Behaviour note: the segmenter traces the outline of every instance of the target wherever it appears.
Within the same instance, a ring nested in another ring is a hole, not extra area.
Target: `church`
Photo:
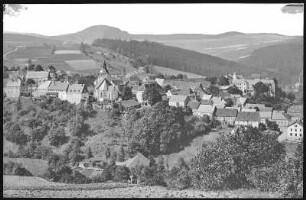
[[[103,65],[100,71],[97,79],[94,83],[94,96],[99,102],[108,101],[112,101],[116,100],[119,96],[119,86],[114,83],[113,80],[112,76],[109,73],[107,69],[105,61],[104,61]]]

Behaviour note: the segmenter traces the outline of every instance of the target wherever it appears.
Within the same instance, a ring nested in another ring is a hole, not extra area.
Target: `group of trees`
[[[227,77],[223,76],[218,77],[216,76],[211,76],[213,77],[208,77],[204,80],[211,82],[210,83],[214,85],[217,84],[221,86],[228,85],[229,85],[229,79]]]
[[[150,64],[187,72],[204,75],[211,74],[215,76],[221,74],[225,74],[230,71],[235,71],[239,72],[246,71],[250,71],[250,69],[246,68],[239,64],[234,62],[224,60],[220,58],[214,57],[204,54],[175,47],[167,46],[158,43],[146,41],[137,41],[133,40],[129,41],[120,40],[104,39],[95,39],[92,44],[94,46],[107,48],[115,51],[134,60],[137,60],[138,65],[142,66],[143,65]]]

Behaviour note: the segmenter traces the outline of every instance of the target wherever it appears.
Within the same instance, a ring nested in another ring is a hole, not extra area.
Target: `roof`
[[[155,81],[161,86],[163,86],[164,79],[158,78],[156,78]]]
[[[222,100],[224,104],[224,101],[223,101],[221,97],[214,97],[210,100],[214,103],[212,104],[221,104],[222,102]]]
[[[239,104],[244,105],[247,99],[248,98],[243,97],[239,97],[237,100],[237,104]]]
[[[190,90],[191,89],[179,89],[181,90],[176,90],[174,93],[178,95],[184,95],[188,96],[188,95],[192,94]]]
[[[290,116],[282,111],[279,111],[273,110],[272,115],[272,120],[289,120],[290,118]]]
[[[265,107],[265,105],[263,104],[253,104],[247,103],[245,106],[245,107],[252,108],[258,107],[259,109]]]
[[[210,100],[203,100],[202,98],[201,103],[201,105],[211,105],[214,103]]]
[[[290,107],[289,107],[287,111],[287,113],[303,113],[303,105],[294,105]]]
[[[189,101],[187,105],[187,107],[190,107],[192,109],[197,109],[199,107],[200,103],[201,102],[195,101]]]
[[[121,105],[125,108],[130,108],[131,107],[138,106],[141,104],[139,103],[134,99],[129,100],[121,101]]]
[[[49,72],[47,71],[27,71],[26,78],[28,79],[32,78],[30,79],[39,79],[48,78]]]
[[[185,102],[188,97],[189,96],[183,95],[172,95],[169,100],[169,102]]]
[[[39,90],[47,90],[51,82],[52,81],[45,81],[41,83],[37,88]]]
[[[272,115],[272,110],[270,111],[262,111],[258,112],[260,113],[260,118],[266,118],[271,119]]]
[[[226,90],[230,88],[231,87],[233,86],[231,85],[225,85],[227,86],[222,86],[218,89],[222,90]]]
[[[299,113],[288,113],[288,115],[290,115],[292,117],[298,117],[303,118],[303,112]]]
[[[272,112],[272,109],[274,108],[270,107],[260,107],[259,110],[261,112]]]
[[[6,81],[6,85],[4,86],[9,87],[20,87],[21,85],[21,80],[19,79],[7,79]]]
[[[49,86],[48,89],[51,90],[55,90],[66,91],[69,85],[68,83],[64,82],[56,81],[52,81]]]
[[[236,109],[229,109],[217,108],[215,116],[216,115],[218,117],[236,117],[238,112],[238,110]]]
[[[150,160],[140,153],[139,152],[136,156],[126,161],[125,164],[126,167],[131,168],[136,167],[138,165],[148,166],[150,162]]]
[[[212,97],[212,95],[208,95],[204,94],[202,97],[202,100],[210,100]]]
[[[287,126],[289,127],[293,125],[297,124],[303,127],[303,123],[301,121],[295,122],[294,122]]]
[[[85,84],[71,84],[73,85],[69,85],[68,90],[67,92],[70,93],[82,93],[85,86]]]
[[[237,116],[236,121],[249,121],[258,122],[260,121],[260,117],[259,112],[238,112]]]
[[[197,108],[197,112],[210,113],[214,112],[215,108],[215,106],[209,105],[200,105],[198,109]]]

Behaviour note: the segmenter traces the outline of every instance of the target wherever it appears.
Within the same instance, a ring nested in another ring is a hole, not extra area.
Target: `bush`
[[[191,183],[191,178],[188,172],[188,169],[185,168],[181,169],[177,167],[173,167],[169,172],[168,170],[165,181],[167,185],[168,188],[173,189],[177,189],[182,190],[187,188],[190,187]]]
[[[116,167],[115,173],[114,180],[120,182],[127,182],[129,179],[130,170],[127,167],[123,166],[120,166]]]
[[[10,161],[7,163],[3,163],[3,174],[6,175],[10,175],[27,176],[32,176],[32,174],[25,168],[20,164],[15,162]]]

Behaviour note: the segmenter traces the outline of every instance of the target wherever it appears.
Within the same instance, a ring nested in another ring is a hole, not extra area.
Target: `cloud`
[[[294,4],[295,3],[286,5],[281,9],[283,13],[293,14],[302,13],[304,12],[304,4],[300,3],[296,3]]]
[[[27,7],[20,4],[3,4],[3,15],[16,16],[18,12],[19,13],[22,10],[26,10],[27,8]]]

